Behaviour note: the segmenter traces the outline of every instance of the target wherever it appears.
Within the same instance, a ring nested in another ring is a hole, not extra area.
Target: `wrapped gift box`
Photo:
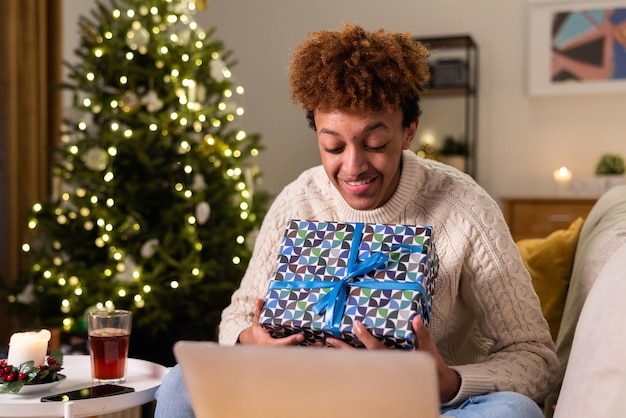
[[[306,346],[330,336],[340,338],[356,347],[364,346],[352,333],[352,323],[359,319],[378,338],[390,347],[415,348],[415,338],[411,323],[415,315],[421,315],[425,323],[429,322],[435,280],[438,268],[438,258],[431,237],[433,228],[424,226],[323,222],[292,220],[287,227],[280,248],[276,267],[268,289],[260,322],[275,337],[282,337],[296,333],[304,333]]]

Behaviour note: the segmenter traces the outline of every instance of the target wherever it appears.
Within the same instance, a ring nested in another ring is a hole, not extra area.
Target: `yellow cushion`
[[[583,222],[583,218],[578,218],[566,229],[556,231],[544,238],[525,239],[517,241],[517,245],[520,251],[523,261],[531,276],[535,290],[540,300],[543,314],[548,323],[553,340],[556,341],[564,307],[578,238]]]

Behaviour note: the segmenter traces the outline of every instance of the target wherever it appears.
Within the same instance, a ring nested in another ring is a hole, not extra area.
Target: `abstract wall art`
[[[528,86],[530,95],[594,93],[626,93],[626,0],[574,0],[530,0],[528,22]]]

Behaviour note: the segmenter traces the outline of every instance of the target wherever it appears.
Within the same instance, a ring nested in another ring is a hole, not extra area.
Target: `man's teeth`
[[[357,181],[347,181],[346,183],[350,185],[351,186],[359,186],[367,184],[372,180],[359,180]]]

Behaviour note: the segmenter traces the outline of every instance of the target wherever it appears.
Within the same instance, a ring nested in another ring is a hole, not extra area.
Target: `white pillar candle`
[[[50,330],[43,329],[38,332],[30,332],[16,333],[11,336],[9,344],[9,349],[7,363],[16,367],[25,362],[33,360],[36,366],[45,364],[48,345],[51,335]]]
[[[566,195],[570,193],[570,185],[572,178],[572,171],[565,167],[561,167],[553,172],[553,177],[556,184],[556,191],[558,195]]]

